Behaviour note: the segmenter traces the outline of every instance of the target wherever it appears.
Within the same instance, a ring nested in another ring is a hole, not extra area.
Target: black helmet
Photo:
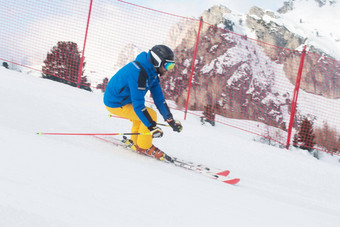
[[[164,65],[165,62],[174,62],[174,54],[172,50],[168,47],[164,45],[157,45],[151,48],[153,49],[150,50],[151,56],[151,60],[153,65],[157,68],[158,68],[163,65]]]

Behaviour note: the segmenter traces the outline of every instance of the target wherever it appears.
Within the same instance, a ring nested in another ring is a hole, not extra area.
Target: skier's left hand
[[[175,121],[172,117],[168,119],[167,118],[167,123],[172,127],[173,131],[180,132],[182,131],[183,127],[180,121],[176,120]]]
[[[150,134],[151,134],[153,138],[161,138],[163,135],[163,133],[162,129],[156,126],[150,126],[148,129],[150,130]],[[156,124],[155,122],[154,124]]]

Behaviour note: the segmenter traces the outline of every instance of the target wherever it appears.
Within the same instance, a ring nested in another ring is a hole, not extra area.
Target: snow
[[[295,33],[303,37],[307,37],[309,39],[306,42],[307,45],[313,45],[329,54],[333,57],[339,60],[340,58],[340,44],[339,40],[340,36],[340,32],[338,28],[340,25],[340,3],[332,4],[327,3],[325,6],[320,7],[317,1],[307,0],[296,0],[294,3],[294,7],[292,11],[288,11],[286,14],[282,14],[280,19],[277,20],[273,19],[272,20],[287,27],[290,31]]]
[[[318,1],[312,0],[292,0],[293,9],[283,14],[269,10],[264,9],[265,14],[261,17],[254,14],[242,14],[233,9],[231,13],[225,14],[224,17],[234,23],[233,28],[236,34],[246,35],[248,37],[256,40],[257,36],[254,30],[246,25],[247,15],[257,20],[262,20],[268,24],[274,23],[275,24],[286,27],[289,31],[306,39],[305,44],[295,49],[302,51],[304,45],[313,46],[323,51],[339,61],[340,57],[340,30],[336,28],[340,27],[340,6],[339,2],[324,2],[324,6],[320,7]],[[223,23],[218,26],[224,28]],[[271,28],[274,33],[276,28]]]
[[[154,140],[154,144],[171,155],[188,160],[218,168],[228,168],[233,176],[241,178],[240,183],[234,187],[199,175],[122,149],[89,136],[40,136],[36,132],[128,132],[131,126],[130,122],[122,119],[107,117],[108,113],[102,102],[102,94],[89,92],[59,83],[10,70],[0,67],[0,97],[1,102],[0,133],[0,227],[93,226],[256,226],[298,227],[302,226],[317,227],[331,227],[338,226],[340,222],[340,165],[338,157],[325,156],[325,160],[321,161],[314,158],[305,151],[281,149],[254,141],[254,136],[243,131],[218,124],[214,127],[207,124],[201,125],[198,116],[188,115],[187,120],[182,120],[183,113],[173,110],[174,117],[182,121],[184,128],[180,135],[164,127],[165,136],[160,139]]]

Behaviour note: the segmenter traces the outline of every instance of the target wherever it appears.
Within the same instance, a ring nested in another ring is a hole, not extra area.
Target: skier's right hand
[[[183,127],[180,121],[176,120],[174,120],[171,116],[170,118],[166,120],[170,126],[171,128],[172,126],[173,131],[179,132],[178,133],[182,131]]]
[[[162,129],[156,126],[151,126],[147,128],[149,129],[151,134],[153,138],[161,138],[163,136],[163,132]]]

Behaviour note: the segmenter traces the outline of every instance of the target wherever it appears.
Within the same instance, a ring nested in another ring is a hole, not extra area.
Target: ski
[[[164,159],[160,161],[173,165],[177,167],[192,171],[216,180],[221,182],[233,185],[237,184],[240,180],[239,178],[233,178],[229,176],[230,172],[229,170],[225,170],[213,168],[200,164],[195,164],[195,163],[182,160],[176,157],[172,157],[166,154],[165,155]],[[133,151],[139,154],[135,149],[133,149],[122,140],[117,139],[112,137],[107,137],[105,138],[97,136],[93,136],[96,138],[105,142],[107,142],[124,148],[130,151]],[[150,157],[151,156],[145,155],[146,156]],[[132,146],[134,146],[133,143]]]
[[[232,184],[236,184],[241,180],[238,178],[233,178],[229,177],[230,171],[228,170],[213,169],[209,167],[199,164],[195,164],[191,162],[189,162],[173,157],[173,161],[172,164],[178,167],[179,167],[196,172],[211,178],[225,183]]]

